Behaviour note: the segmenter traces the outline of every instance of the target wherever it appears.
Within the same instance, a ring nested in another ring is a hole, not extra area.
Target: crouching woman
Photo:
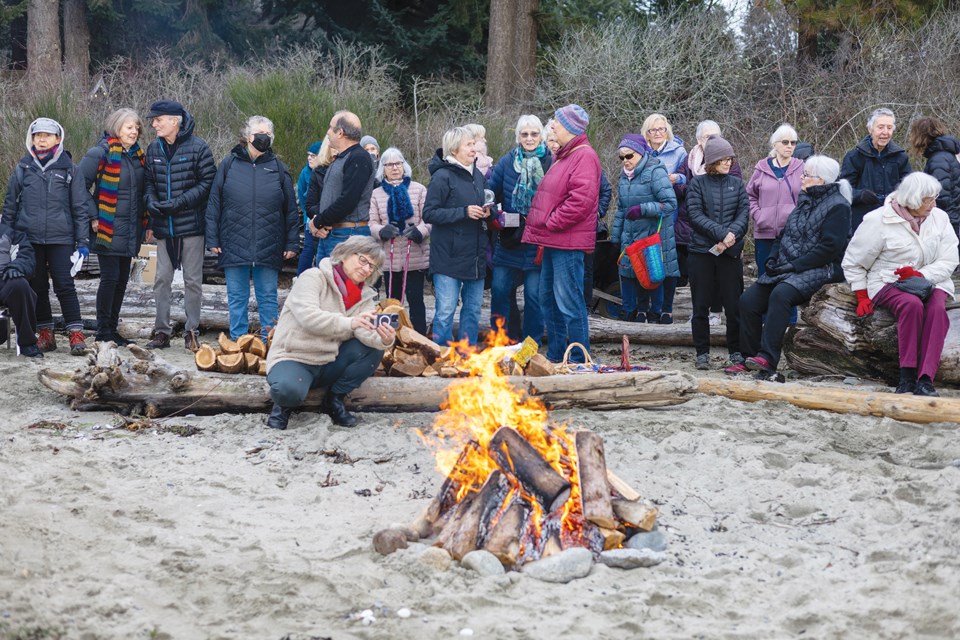
[[[270,428],[285,429],[293,409],[301,405],[312,388],[325,387],[327,391],[321,408],[338,426],[353,427],[359,420],[345,408],[343,398],[374,373],[385,350],[393,345],[396,331],[388,325],[376,325],[373,283],[379,278],[384,258],[380,244],[370,236],[353,236],[335,247],[330,257],[322,260],[317,268],[307,270],[298,277],[283,306],[267,361],[267,379],[274,406],[267,423]]]

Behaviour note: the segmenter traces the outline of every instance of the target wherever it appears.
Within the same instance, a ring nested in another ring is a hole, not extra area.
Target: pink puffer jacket
[[[424,238],[420,244],[409,242],[409,262],[406,268],[410,271],[427,269],[429,265],[429,244],[428,239],[432,225],[423,222],[422,215],[427,189],[421,183],[410,181],[408,191],[413,210],[413,216],[407,220],[407,224],[415,224]],[[372,238],[379,240],[380,230],[389,223],[387,209],[388,197],[382,187],[378,187],[371,193],[369,227]],[[393,241],[393,262],[391,267],[390,260],[391,247],[389,242],[380,241],[385,254],[384,271],[403,272],[409,240],[399,235]]]

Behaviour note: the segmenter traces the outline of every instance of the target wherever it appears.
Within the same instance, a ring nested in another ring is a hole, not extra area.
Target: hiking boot
[[[746,366],[742,363],[737,363],[732,365],[725,368],[724,373],[728,375],[734,376],[742,374],[748,373],[749,371]]]
[[[199,331],[186,331],[184,334],[184,341],[185,349],[189,350],[195,353],[200,350]]]
[[[696,357],[695,367],[699,370],[710,370],[710,357],[708,353],[703,354],[698,354]]]
[[[893,393],[898,394],[912,394],[916,392],[917,386],[917,382],[910,380],[901,380]]]
[[[87,349],[85,342],[85,337],[82,331],[76,330],[69,333],[70,354],[76,356],[81,356],[85,354]]]
[[[136,344],[136,342],[125,338],[121,336],[118,332],[114,331],[110,335],[109,339],[116,343],[118,346],[125,347]]]
[[[744,362],[747,368],[752,371],[774,372],[774,369],[767,359],[759,355],[747,358]]]
[[[758,381],[770,382],[785,383],[785,377],[781,374],[772,370],[759,370],[754,375],[754,379]]]
[[[939,397],[939,394],[934,387],[931,380],[928,377],[924,376],[917,381],[913,395],[935,397]]]
[[[335,425],[346,427],[353,427],[358,423],[358,419],[347,410],[343,401],[344,396],[336,394],[329,393],[323,398],[321,410],[328,414]]]
[[[43,352],[35,345],[30,345],[20,348],[20,355],[30,358],[44,358]]]
[[[659,324],[664,325],[669,325],[673,323],[672,313],[662,313],[659,318]]]
[[[57,347],[55,336],[52,328],[41,328],[38,333],[38,337],[36,345],[41,352],[48,352],[55,351]]]
[[[744,359],[740,352],[734,352],[728,355],[728,360],[730,365],[737,365],[746,363]]]
[[[152,338],[144,347],[148,349],[167,349],[170,345],[170,336],[164,332],[154,331]]]
[[[269,428],[280,430],[286,430],[288,425],[289,419],[294,408],[285,408],[280,405],[275,403],[269,416],[266,423]]]

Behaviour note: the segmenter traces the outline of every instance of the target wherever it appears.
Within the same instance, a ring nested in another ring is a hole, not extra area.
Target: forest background
[[[304,164],[306,146],[323,135],[334,109],[346,108],[360,114],[364,130],[386,146],[399,146],[413,166],[416,179],[427,182],[426,165],[447,128],[472,121],[486,125],[490,156],[499,157],[513,145],[513,128],[520,113],[537,113],[545,122],[556,107],[579,102],[592,116],[588,131],[610,178],[617,176],[616,143],[624,133],[637,132],[648,113],[664,113],[689,150],[696,122],[708,118],[718,121],[748,171],[768,150],[768,137],[781,122],[789,122],[820,151],[838,159],[864,135],[866,115],[879,106],[891,107],[898,115],[897,141],[904,145],[908,121],[922,115],[938,115],[954,133],[960,124],[960,3],[899,0],[755,0],[739,6],[707,0],[224,0],[0,0],[0,48],[6,62],[0,83],[0,185],[24,153],[24,133],[30,121],[40,115],[56,118],[67,128],[66,144],[76,160],[98,139],[107,113],[127,105],[143,113],[156,98],[179,99],[197,119],[197,133],[208,141],[218,159],[229,153],[247,116],[261,113],[276,122],[275,148],[295,176]]]

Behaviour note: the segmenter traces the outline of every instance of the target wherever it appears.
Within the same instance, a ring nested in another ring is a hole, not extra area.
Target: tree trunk
[[[27,42],[28,76],[31,83],[50,87],[58,85],[62,78],[61,68],[60,29],[58,8],[59,4],[57,0],[29,0],[27,19]]]
[[[86,0],[64,0],[63,11],[64,57],[64,70],[70,76],[80,81],[82,86],[86,86],[89,79],[90,55],[90,44],[91,38],[87,18],[87,9]]]
[[[26,11],[9,22],[10,44],[10,62],[8,68],[14,71],[25,71],[27,67],[27,18]],[[4,0],[4,3],[9,6],[17,4],[17,0]]]
[[[485,96],[486,107],[490,110],[503,112],[519,103],[526,103],[532,99],[535,76],[537,33],[536,15],[540,0],[491,0]]]

